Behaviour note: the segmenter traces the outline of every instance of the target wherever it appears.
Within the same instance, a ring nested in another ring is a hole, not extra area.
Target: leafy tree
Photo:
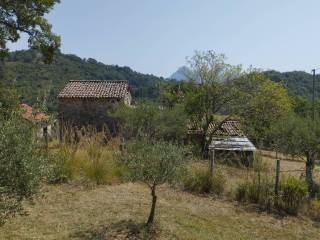
[[[178,104],[183,106],[185,99],[186,95],[190,92],[197,86],[195,82],[193,81],[182,81],[178,82],[171,82],[166,85],[160,97],[161,97],[161,103],[165,106],[171,108]]]
[[[319,141],[320,137],[320,122],[319,118],[314,121],[309,117],[301,117],[294,114],[283,117],[273,124],[270,133],[273,138],[275,147],[279,150],[284,153],[294,155],[292,156],[306,157],[306,181],[308,185],[308,191],[311,198],[314,194],[313,170],[314,168],[316,159],[320,150],[320,145]]]
[[[22,210],[22,204],[23,200],[31,198],[35,194],[40,182],[43,170],[43,161],[44,159],[38,151],[37,144],[34,138],[32,129],[29,124],[15,116],[12,116],[8,121],[0,121],[0,203],[0,224],[2,224],[10,217]]]
[[[127,139],[134,138],[140,138],[138,139],[146,138],[151,139],[173,141],[182,142],[185,138],[186,135],[187,117],[182,107],[178,105],[174,107],[169,109],[165,108],[161,108],[156,104],[148,102],[145,102],[138,105],[134,108],[123,105],[118,106],[112,116],[118,118],[120,121],[120,125],[123,134]]]
[[[133,181],[140,181],[148,185],[150,189],[152,198],[152,203],[150,213],[147,221],[147,225],[153,224],[157,200],[156,189],[157,186],[164,183],[171,182],[175,177],[179,166],[183,163],[184,157],[183,149],[176,145],[164,141],[157,142],[137,141],[127,145],[123,153],[122,158],[123,162],[128,168],[130,172],[130,176]]]
[[[264,74],[258,71],[254,70],[246,74],[245,74],[235,81],[234,84],[236,85],[238,98],[234,105],[234,113],[238,114],[241,118],[248,135],[259,145],[266,145],[271,141],[268,138],[268,131],[273,122],[289,113],[292,109],[291,100],[287,93],[287,91],[281,83],[276,83],[268,80]]]
[[[232,80],[240,75],[241,71],[241,66],[235,66],[235,67],[225,63],[225,56],[211,51],[206,52],[196,52],[194,56],[188,61],[192,74],[190,80],[198,81],[200,84],[187,94],[185,102],[186,110],[190,116],[192,121],[196,126],[197,128],[202,129],[202,150],[205,155],[207,147],[211,141],[211,138],[207,138],[208,129],[211,122],[215,122],[214,114],[221,113],[226,110],[226,108],[235,98],[232,84]]]
[[[20,38],[20,33],[26,33],[29,37],[28,42],[30,47],[40,49],[44,56],[47,62],[51,62],[55,50],[59,48],[60,44],[60,38],[51,31],[51,26],[44,17],[54,6],[60,0],[17,0],[13,1],[9,0],[4,0],[0,2],[0,55],[4,56],[9,51],[6,47],[7,42],[17,42]]]

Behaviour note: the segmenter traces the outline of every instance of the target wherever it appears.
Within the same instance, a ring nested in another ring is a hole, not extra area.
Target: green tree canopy
[[[308,184],[308,189],[310,196],[313,196],[313,171],[316,159],[319,153],[320,149],[320,121],[318,118],[313,120],[309,117],[302,117],[295,114],[290,114],[277,120],[272,126],[270,130],[270,134],[272,137],[274,146],[277,150],[282,152],[288,154],[301,157],[306,157],[306,181]]]
[[[155,209],[157,200],[156,191],[156,186],[165,183],[170,183],[175,177],[178,169],[183,162],[184,158],[184,153],[183,149],[177,145],[163,141],[153,142],[143,140],[128,144],[123,152],[121,159],[130,170],[130,176],[133,181],[140,181],[148,185],[151,191],[152,201],[151,209],[147,223],[148,224],[152,224],[154,219]]]
[[[257,143],[261,145],[266,144],[271,141],[268,138],[268,131],[273,122],[291,112],[292,108],[291,100],[287,93],[286,88],[280,83],[276,83],[266,78],[264,74],[258,71],[254,70],[242,76],[234,82],[237,89],[237,93],[238,97],[236,102],[234,102],[233,108],[233,112],[240,116],[248,135]]]
[[[235,98],[232,80],[233,80],[241,75],[241,66],[234,66],[224,63],[226,59],[224,55],[215,53],[214,51],[209,51],[205,52],[196,52],[194,56],[188,60],[189,66],[192,73],[189,79],[201,83],[192,88],[194,89],[186,94],[185,103],[185,108],[193,123],[203,130],[202,142],[201,142],[203,154],[205,154],[208,145],[211,140],[206,137],[210,123],[215,121],[214,116],[215,114],[224,112],[230,104]]]
[[[0,224],[2,224],[10,217],[21,210],[23,200],[31,198],[35,193],[39,185],[43,171],[44,159],[40,154],[30,123],[28,123],[16,116],[12,116],[9,120],[2,122],[0,121],[0,199]]]
[[[177,142],[181,142],[185,139],[187,127],[187,117],[182,107],[177,105],[172,108],[162,108],[158,105],[154,103],[148,102],[143,103],[139,104],[133,108],[123,105],[117,106],[115,111],[112,115],[120,120],[120,127],[123,134],[127,139],[136,138],[146,138],[151,139],[172,141]]]
[[[40,49],[45,58],[46,61],[51,63],[54,51],[60,47],[60,38],[51,31],[52,27],[44,17],[48,13],[52,10],[55,4],[61,2],[58,0],[14,0],[16,1],[8,0],[2,0],[0,3],[0,55],[5,55],[8,51],[7,46],[7,42],[17,42],[20,38],[20,33],[25,33],[29,36],[28,41],[30,47]]]

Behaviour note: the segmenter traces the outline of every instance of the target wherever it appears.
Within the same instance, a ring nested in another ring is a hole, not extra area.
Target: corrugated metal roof
[[[123,98],[128,93],[129,89],[128,81],[124,80],[113,81],[101,80],[70,80],[60,93],[57,98]]]
[[[256,151],[256,149],[255,147],[250,140],[246,137],[214,137],[209,147],[209,149],[219,150],[232,151]]]

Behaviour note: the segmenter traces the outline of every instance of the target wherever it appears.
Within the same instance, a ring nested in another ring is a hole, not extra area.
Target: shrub
[[[286,213],[295,215],[299,212],[298,211],[302,205],[305,201],[307,196],[307,187],[306,183],[297,179],[293,177],[289,177],[282,180],[281,179],[280,190],[280,197],[277,206],[279,209],[285,211]]]
[[[258,204],[261,208],[265,210],[269,210],[272,207],[273,203],[273,184],[266,174],[256,173],[252,173],[246,181],[238,185],[235,191],[235,199],[238,201],[253,203]]]
[[[48,175],[48,179],[49,183],[62,183],[66,182],[71,179],[75,176],[76,167],[75,160],[75,156],[76,150],[71,148],[71,147],[66,146],[62,146],[57,152],[50,153],[49,156],[49,163],[51,163],[51,166],[50,171]]]
[[[45,157],[39,150],[38,144],[35,139],[32,127],[30,125],[16,117],[12,117],[8,121],[0,122],[0,202],[0,224],[4,223],[6,219],[12,216],[16,213],[22,211],[22,204],[23,200],[32,198],[32,197],[37,191],[40,183],[45,172]]]
[[[182,178],[182,182],[184,189],[188,191],[202,194],[205,193],[213,193],[219,195],[223,193],[225,185],[225,178],[221,171],[216,171],[216,172],[213,177],[208,170],[198,169],[193,169],[191,170],[187,170],[186,172],[186,176]]]

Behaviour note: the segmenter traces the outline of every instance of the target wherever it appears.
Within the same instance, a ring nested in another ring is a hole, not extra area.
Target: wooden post
[[[215,152],[214,147],[212,150],[211,148],[211,152],[210,167],[210,173],[212,177],[214,175],[215,167]]]
[[[43,128],[43,135],[45,142],[46,150],[48,150],[48,126],[47,126]]]
[[[279,188],[280,172],[280,160],[276,160],[276,172],[275,187],[275,204],[277,204],[278,200],[279,192]]]

